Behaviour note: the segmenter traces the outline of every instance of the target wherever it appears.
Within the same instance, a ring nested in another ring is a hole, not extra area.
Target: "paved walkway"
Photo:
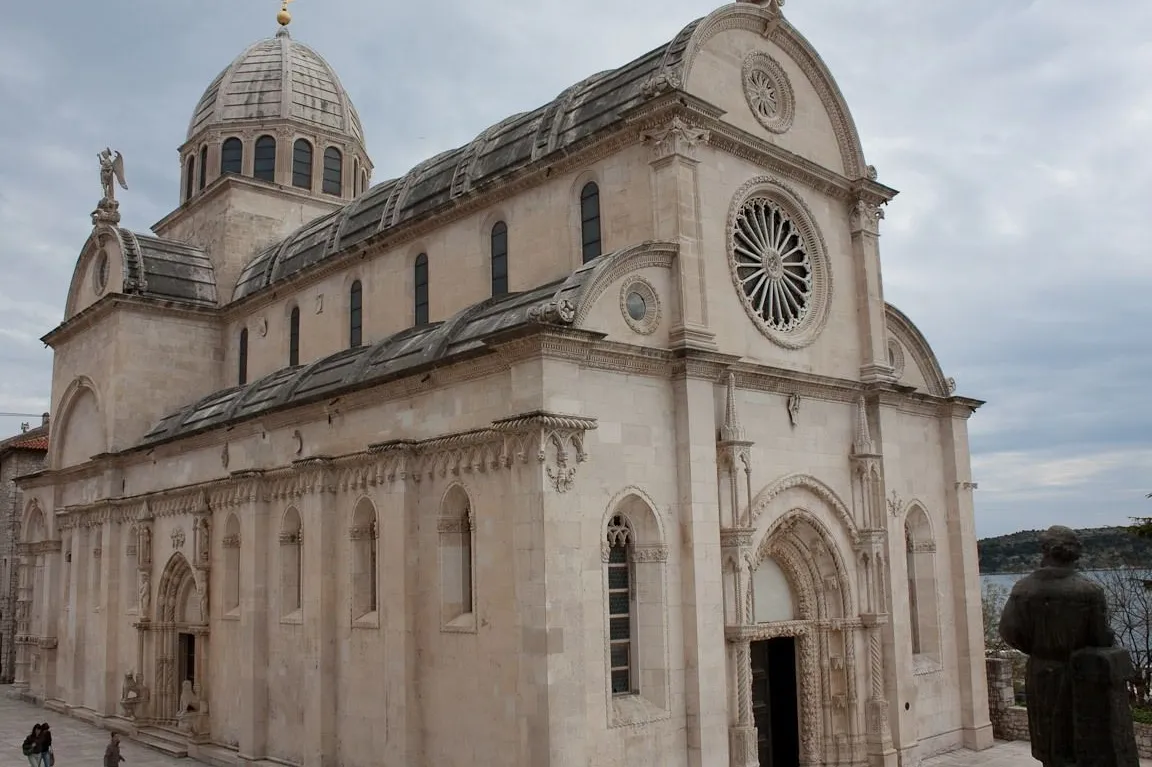
[[[53,750],[59,767],[87,766],[98,767],[102,764],[103,753],[110,736],[106,730],[28,703],[10,699],[4,694],[9,688],[4,686],[0,688],[0,767],[28,767],[28,761],[21,751],[22,742],[36,722],[49,722],[53,736]],[[194,767],[197,763],[191,760],[172,758],[122,737],[121,752],[125,759],[124,767],[171,767],[175,765]]]
[[[11,699],[2,694],[8,689],[0,686],[0,767],[26,767],[28,762],[21,752],[22,742],[34,723],[47,721],[51,726],[57,763],[62,767],[89,765],[99,767],[109,736],[108,732],[98,727],[47,710],[34,705]],[[991,749],[980,753],[959,751],[924,760],[923,767],[1033,767],[1040,764],[1031,758],[1029,746],[1026,742],[999,742]],[[194,767],[199,763],[190,759],[175,759],[123,738],[121,752],[126,760],[123,767]],[[1152,767],[1152,760],[1141,760],[1142,767]]]

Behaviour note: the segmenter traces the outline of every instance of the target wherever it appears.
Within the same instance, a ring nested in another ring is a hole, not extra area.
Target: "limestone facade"
[[[190,196],[150,237],[120,229],[115,205],[102,201],[75,270],[65,321],[45,338],[55,349],[52,401],[59,423],[45,471],[24,479],[16,684],[28,695],[86,717],[243,762],[321,765],[757,765],[767,749],[791,749],[797,765],[899,765],[944,749],[991,745],[966,422],[980,402],[957,395],[919,330],[883,298],[878,245],[882,206],[895,195],[866,163],[847,106],[820,59],[773,2],[731,4],[690,25],[662,49],[567,89],[556,99],[325,212],[323,194],[224,174]],[[284,232],[303,195],[315,200],[317,219]],[[222,118],[198,129],[222,139],[231,128]],[[225,222],[229,209],[265,211]]]

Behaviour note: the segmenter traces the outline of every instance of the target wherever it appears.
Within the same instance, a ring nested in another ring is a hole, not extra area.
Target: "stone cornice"
[[[216,322],[218,315],[215,309],[195,306],[147,296],[117,293],[112,293],[102,298],[66,320],[40,339],[43,343],[54,348],[56,344],[65,342],[77,334],[86,330],[113,313],[118,308],[123,308],[154,316],[159,315],[206,322]]]
[[[494,421],[489,427],[450,434],[423,440],[394,440],[369,446],[366,450],[334,457],[317,456],[259,472],[238,472],[220,480],[64,508],[57,511],[58,529],[101,524],[107,521],[128,521],[200,513],[258,502],[287,501],[316,493],[353,492],[397,481],[455,477],[464,474],[492,472],[532,462],[543,466],[557,492],[565,492],[572,485],[577,465],[585,461],[584,434],[597,428],[596,418],[536,411]],[[59,549],[59,540],[31,545],[53,544]]]

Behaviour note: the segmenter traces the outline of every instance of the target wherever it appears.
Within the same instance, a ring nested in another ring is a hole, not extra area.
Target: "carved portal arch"
[[[201,616],[196,605],[190,605],[189,597],[196,588],[196,580],[191,566],[182,553],[176,551],[169,560],[161,577],[157,597],[157,608],[156,617],[158,622],[183,624],[188,625],[206,623],[206,616]]]
[[[760,518],[778,496],[788,490],[799,489],[812,496],[831,511],[842,527],[851,544],[855,546],[859,541],[859,531],[851,512],[835,491],[822,481],[811,475],[796,473],[781,477],[760,491],[751,502],[751,517],[753,527],[759,527]]]
[[[852,579],[847,567],[845,558],[831,533],[814,512],[804,508],[794,508],[779,517],[754,539],[755,552],[752,563],[753,571],[764,557],[774,557],[788,576],[791,569],[791,582],[800,585],[799,593],[808,595],[813,603],[807,608],[812,619],[845,618],[854,615],[851,585]]]

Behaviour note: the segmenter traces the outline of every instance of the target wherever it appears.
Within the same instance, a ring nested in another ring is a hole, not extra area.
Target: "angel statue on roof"
[[[122,154],[117,150],[113,157],[113,152],[109,147],[98,154],[100,165],[100,176],[104,194],[104,199],[110,201],[114,200],[114,178],[123,189],[127,190],[124,174],[123,159]]]

